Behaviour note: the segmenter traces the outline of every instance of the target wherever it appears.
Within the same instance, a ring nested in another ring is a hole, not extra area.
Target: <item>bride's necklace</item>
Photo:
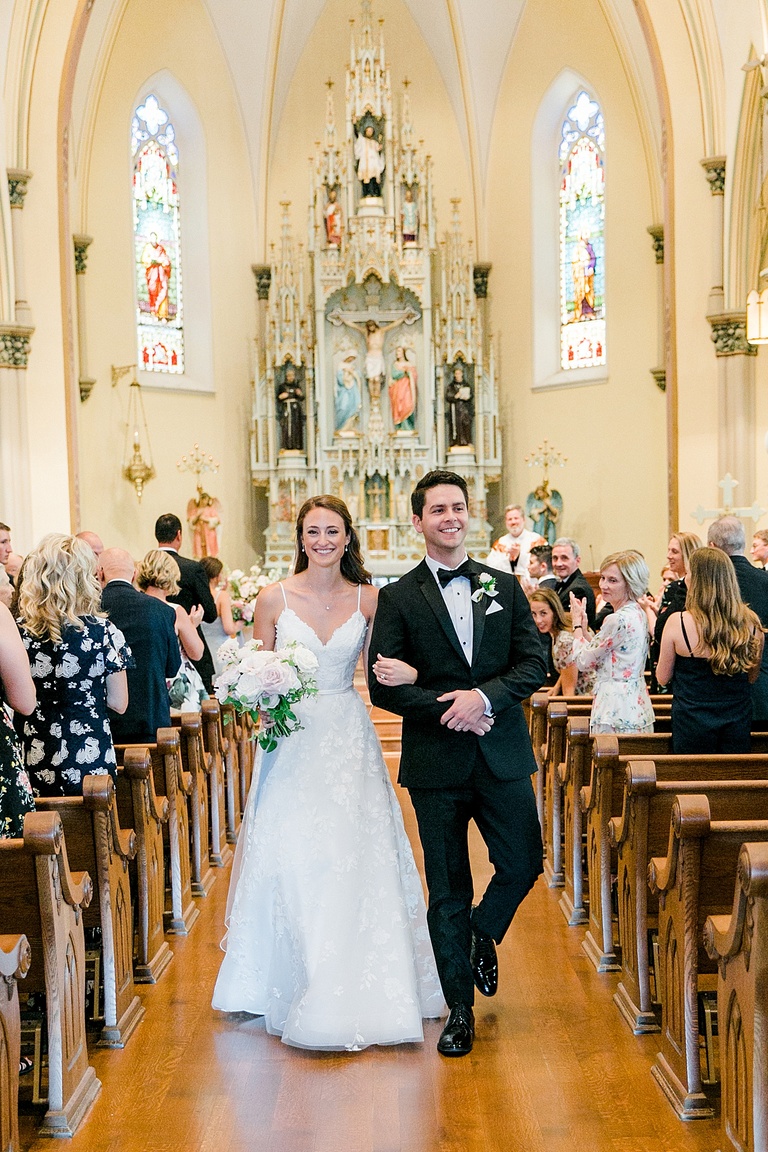
[[[319,593],[313,588],[311,584],[309,586],[311,592],[316,596],[322,601],[323,597],[321,597]],[[330,611],[333,605],[331,604],[324,604],[325,611]]]

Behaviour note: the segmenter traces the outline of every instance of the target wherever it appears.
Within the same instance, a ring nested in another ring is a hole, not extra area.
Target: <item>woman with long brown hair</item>
[[[660,684],[672,684],[672,742],[674,753],[749,753],[752,710],[750,686],[758,677],[764,639],[759,618],[743,603],[731,558],[718,548],[708,547],[694,552],[689,561],[688,593],[685,610],[672,615],[664,630],[657,673]]]
[[[539,633],[550,637],[551,642],[552,660],[558,679],[549,691],[552,696],[590,695],[594,693],[595,674],[593,669],[581,670],[577,667],[574,646],[574,634],[570,614],[566,613],[558,596],[551,588],[539,588],[532,593],[529,599],[533,619]]]
[[[297,517],[295,574],[260,591],[254,614],[254,635],[268,651],[298,641],[318,658],[317,694],[293,706],[303,726],[259,759],[238,842],[228,901],[226,951],[212,1000],[215,1009],[263,1014],[267,1030],[289,1044],[305,1048],[355,1051],[372,1044],[392,1044],[423,1040],[422,1018],[441,1015],[444,1005],[428,935],[423,894],[399,808],[373,725],[353,682],[360,654],[367,645],[378,596],[363,563],[358,538],[345,503],[325,494],[306,500]]]

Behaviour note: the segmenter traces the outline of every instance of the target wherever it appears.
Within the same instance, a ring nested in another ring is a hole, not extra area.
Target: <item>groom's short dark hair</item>
[[[468,488],[465,479],[461,476],[451,471],[443,469],[435,469],[423,476],[414,489],[411,496],[412,513],[416,516],[422,518],[426,494],[428,490],[440,485],[451,485],[460,487],[468,507]]]

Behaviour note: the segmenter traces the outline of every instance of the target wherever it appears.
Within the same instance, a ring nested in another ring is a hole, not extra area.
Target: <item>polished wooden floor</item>
[[[261,1019],[219,1015],[209,1005],[219,958],[228,875],[220,873],[189,938],[173,942],[174,960],[158,985],[141,990],[147,1013],[125,1051],[93,1051],[93,1062],[104,1087],[91,1112],[68,1146],[72,1152],[547,1152],[710,1152],[719,1146],[717,1121],[680,1123],[651,1077],[650,1068],[656,1049],[654,1037],[632,1037],[611,1001],[617,978],[597,975],[578,947],[583,930],[568,928],[557,906],[557,897],[541,880],[520,911],[500,950],[501,978],[498,996],[476,1004],[477,1038],[472,1056],[447,1061],[435,1052],[440,1023],[427,1021],[424,1044],[372,1049],[356,1054],[314,1054],[292,1049],[265,1033]],[[50,1152],[51,1141],[37,1138],[33,1116],[21,1119],[22,1148]],[[487,864],[479,838],[472,847],[480,887],[487,876]],[[407,795],[398,789],[413,841],[414,822]]]

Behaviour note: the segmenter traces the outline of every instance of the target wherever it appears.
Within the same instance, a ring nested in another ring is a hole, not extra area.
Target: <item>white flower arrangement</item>
[[[259,744],[268,753],[276,748],[278,739],[289,735],[303,727],[291,708],[295,703],[318,692],[314,675],[318,666],[317,656],[308,649],[294,642],[274,651],[263,650],[261,640],[253,640],[240,647],[235,639],[228,639],[220,646],[217,655],[225,667],[214,683],[215,694],[220,703],[231,703],[240,713],[247,713],[256,721],[260,721]]]
[[[472,601],[479,603],[484,595],[493,598],[497,596],[498,592],[496,588],[496,578],[486,571],[479,574],[478,579],[480,586],[471,596]]]
[[[258,565],[252,565],[247,575],[240,569],[233,570],[228,577],[228,587],[233,603],[232,610],[235,621],[241,619],[249,624],[253,621],[254,611],[256,600],[261,589],[281,579],[278,569],[270,569],[267,573]]]

